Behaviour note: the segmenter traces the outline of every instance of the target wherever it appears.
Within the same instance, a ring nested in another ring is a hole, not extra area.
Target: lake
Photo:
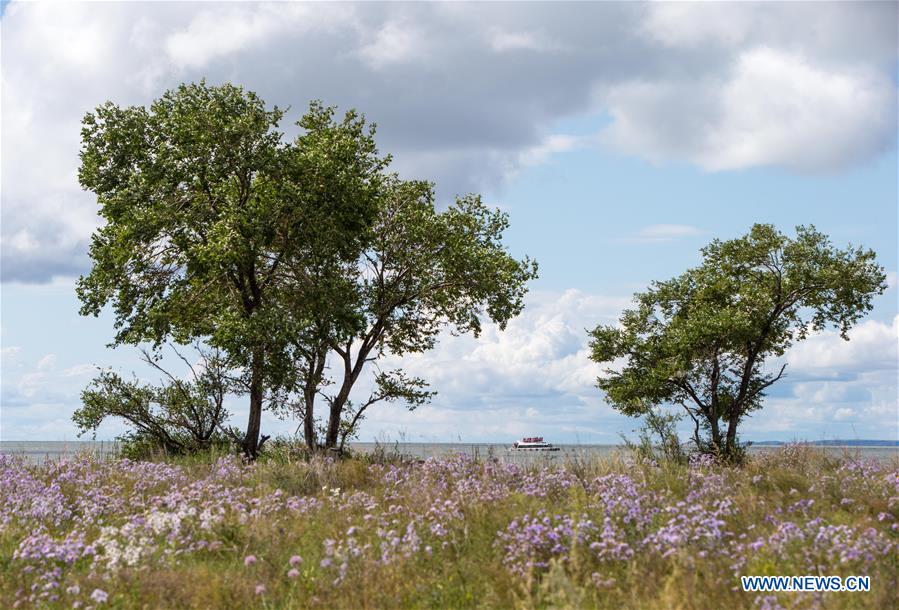
[[[358,451],[369,452],[380,446],[389,451],[394,451],[421,459],[451,455],[461,453],[482,458],[496,457],[505,462],[530,463],[545,461],[552,462],[599,456],[606,456],[625,450],[622,445],[599,444],[559,445],[561,450],[557,452],[509,452],[509,444],[493,443],[374,443],[358,442],[349,445]],[[0,453],[23,455],[30,461],[37,462],[88,452],[107,457],[113,457],[118,449],[117,443],[110,441],[0,441]],[[820,446],[816,448],[836,456],[845,454],[879,460],[899,459],[899,447],[859,446]],[[778,446],[757,445],[749,447],[751,454],[778,450]]]

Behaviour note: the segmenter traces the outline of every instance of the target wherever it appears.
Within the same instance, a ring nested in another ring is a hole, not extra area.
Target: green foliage
[[[485,206],[476,194],[459,198],[443,212],[435,208],[433,185],[423,181],[402,181],[393,176],[384,182],[377,217],[367,244],[356,263],[321,268],[308,282],[319,287],[320,293],[311,332],[294,343],[300,364],[296,376],[303,399],[290,403],[295,413],[304,420],[305,437],[311,449],[318,443],[313,403],[324,387],[335,383],[337,391],[324,397],[330,408],[323,443],[327,448],[342,446],[368,407],[379,401],[400,401],[412,408],[425,403],[433,396],[422,379],[408,378],[401,370],[376,375],[376,389],[367,400],[354,407],[349,400],[350,392],[367,364],[387,354],[398,355],[424,352],[434,347],[440,330],[449,326],[454,332],[479,334],[483,317],[491,320],[503,328],[522,309],[528,281],[536,277],[537,263],[527,258],[517,261],[502,246],[502,234],[508,226],[508,215]],[[325,376],[329,356],[337,360],[339,375],[336,381]]]
[[[191,366],[192,379],[177,378],[166,371],[147,352],[143,353],[145,362],[164,374],[169,381],[160,385],[142,384],[136,380],[126,380],[116,373],[103,370],[81,394],[82,406],[73,413],[73,420],[79,430],[79,435],[94,431],[108,418],[122,418],[131,428],[120,440],[128,457],[146,457],[158,452],[166,454],[182,454],[206,450],[215,445],[221,445],[227,442],[223,424],[230,415],[224,405],[225,397],[233,390],[235,382],[229,375],[230,364],[219,351],[200,349],[203,359],[203,368],[199,372]]]
[[[649,290],[635,296],[636,307],[622,313],[619,326],[599,326],[591,332],[592,360],[603,363],[623,358],[627,361],[622,370],[608,369],[597,384],[615,408],[628,415],[642,416],[661,404],[680,405],[695,423],[694,442],[703,450],[733,458],[738,455],[737,426],[744,417],[760,408],[767,388],[783,376],[784,368],[774,373],[764,368],[767,358],[781,356],[796,341],[804,340],[808,334],[832,325],[848,340],[847,331],[872,308],[872,298],[886,289],[883,269],[875,263],[875,252],[857,247],[835,248],[826,237],[812,227],[798,227],[795,238],[789,238],[770,225],[755,225],[745,237],[726,241],[715,240],[702,250],[703,264],[671,280],[653,283]]]
[[[294,368],[288,346],[305,332],[312,316],[305,311],[317,304],[317,289],[302,281],[312,270],[355,260],[373,220],[388,158],[378,157],[373,130],[353,111],[337,122],[333,109],[314,101],[298,124],[304,132],[292,142],[286,142],[277,127],[285,112],[276,107],[269,110],[259,96],[230,84],[214,87],[202,82],[171,89],[148,107],[121,108],[109,101],[84,117],[79,181],[84,188],[96,194],[104,224],[94,235],[90,249],[93,270],[78,282],[77,291],[84,315],[97,315],[106,304],[114,306],[116,333],[114,344],[150,342],[157,346],[170,338],[181,344],[198,338],[226,351],[235,364],[245,369],[251,411],[243,446],[249,457],[256,457],[264,394],[287,383]],[[284,301],[288,283],[292,300]]]

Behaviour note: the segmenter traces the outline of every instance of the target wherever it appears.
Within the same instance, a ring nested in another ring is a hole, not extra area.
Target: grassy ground
[[[635,463],[623,456],[572,462],[552,468],[524,468],[458,457],[422,463],[374,463],[370,460],[294,461],[282,455],[248,467],[231,458],[160,463],[77,459],[35,466],[0,455],[0,607],[73,608],[471,608],[889,608],[899,606],[899,464],[832,458],[810,448],[790,447],[755,458],[739,470],[702,462],[690,465]],[[870,592],[750,594],[741,590],[739,575],[870,575]]]

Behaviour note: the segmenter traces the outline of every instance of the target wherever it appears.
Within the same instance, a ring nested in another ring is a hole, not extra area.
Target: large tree
[[[287,143],[277,126],[284,113],[277,107],[270,109],[253,93],[231,85],[213,87],[201,82],[170,90],[149,106],[123,108],[108,102],[87,115],[83,121],[80,184],[96,194],[104,224],[94,235],[90,249],[94,267],[77,285],[83,315],[97,315],[108,302],[114,306],[117,332],[113,344],[150,342],[157,346],[170,338],[181,344],[198,338],[224,350],[234,364],[245,370],[245,388],[249,398],[249,417],[242,447],[252,459],[259,449],[261,411],[267,393],[285,384],[292,370],[288,340],[302,333],[309,319],[302,310],[304,299],[295,299],[289,316],[284,314],[281,266],[321,266],[355,259],[376,213],[383,171],[389,160],[378,156],[371,128],[366,128],[364,119],[349,111],[342,121],[334,121],[333,110],[315,102],[298,124],[302,135]]]
[[[479,334],[483,318],[503,327],[521,311],[528,281],[536,277],[537,263],[527,258],[516,260],[504,248],[501,237],[508,224],[508,215],[484,205],[477,195],[462,196],[442,212],[435,207],[433,185],[420,181],[403,181],[393,177],[384,184],[377,217],[367,246],[355,262],[321,269],[313,278],[304,276],[310,269],[304,266],[290,277],[307,296],[309,283],[318,287],[320,305],[306,334],[296,340],[299,399],[291,404],[302,420],[307,446],[341,447],[370,406],[381,401],[402,402],[413,408],[428,401],[432,395],[423,379],[408,376],[400,369],[383,371],[376,364],[385,356],[425,352],[435,346],[440,330],[449,326],[454,332]],[[354,404],[350,395],[369,363],[375,365],[374,390]],[[327,423],[320,432],[316,424],[315,397],[325,397]],[[333,384],[333,392],[324,391]]]
[[[702,264],[669,281],[654,282],[648,291],[635,295],[635,308],[623,312],[618,326],[599,326],[591,332],[592,360],[603,363],[621,359],[619,367],[609,368],[597,383],[614,407],[627,415],[642,416],[663,404],[680,406],[694,422],[694,441],[701,450],[733,458],[739,454],[737,426],[750,413],[760,408],[767,388],[784,376],[786,364],[772,370],[765,366],[769,358],[783,355],[792,344],[832,324],[847,341],[849,329],[872,308],[872,298],[885,290],[885,272],[875,261],[875,252],[858,247],[837,248],[813,227],[797,227],[795,238],[788,237],[769,225],[757,224],[743,237],[726,241],[715,240],[702,250]]]

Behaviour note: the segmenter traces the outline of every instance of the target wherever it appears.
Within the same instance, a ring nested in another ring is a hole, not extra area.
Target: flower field
[[[899,464],[829,456],[799,445],[755,457],[740,469],[696,461],[689,465],[637,463],[626,457],[578,460],[555,466],[526,467],[457,457],[414,463],[354,459],[298,461],[276,456],[249,466],[231,458],[174,462],[99,461],[86,456],[32,465],[16,457],[0,456],[0,607],[97,608],[463,608],[886,608],[899,607]],[[743,593],[739,575],[870,575],[871,591],[863,593]]]

